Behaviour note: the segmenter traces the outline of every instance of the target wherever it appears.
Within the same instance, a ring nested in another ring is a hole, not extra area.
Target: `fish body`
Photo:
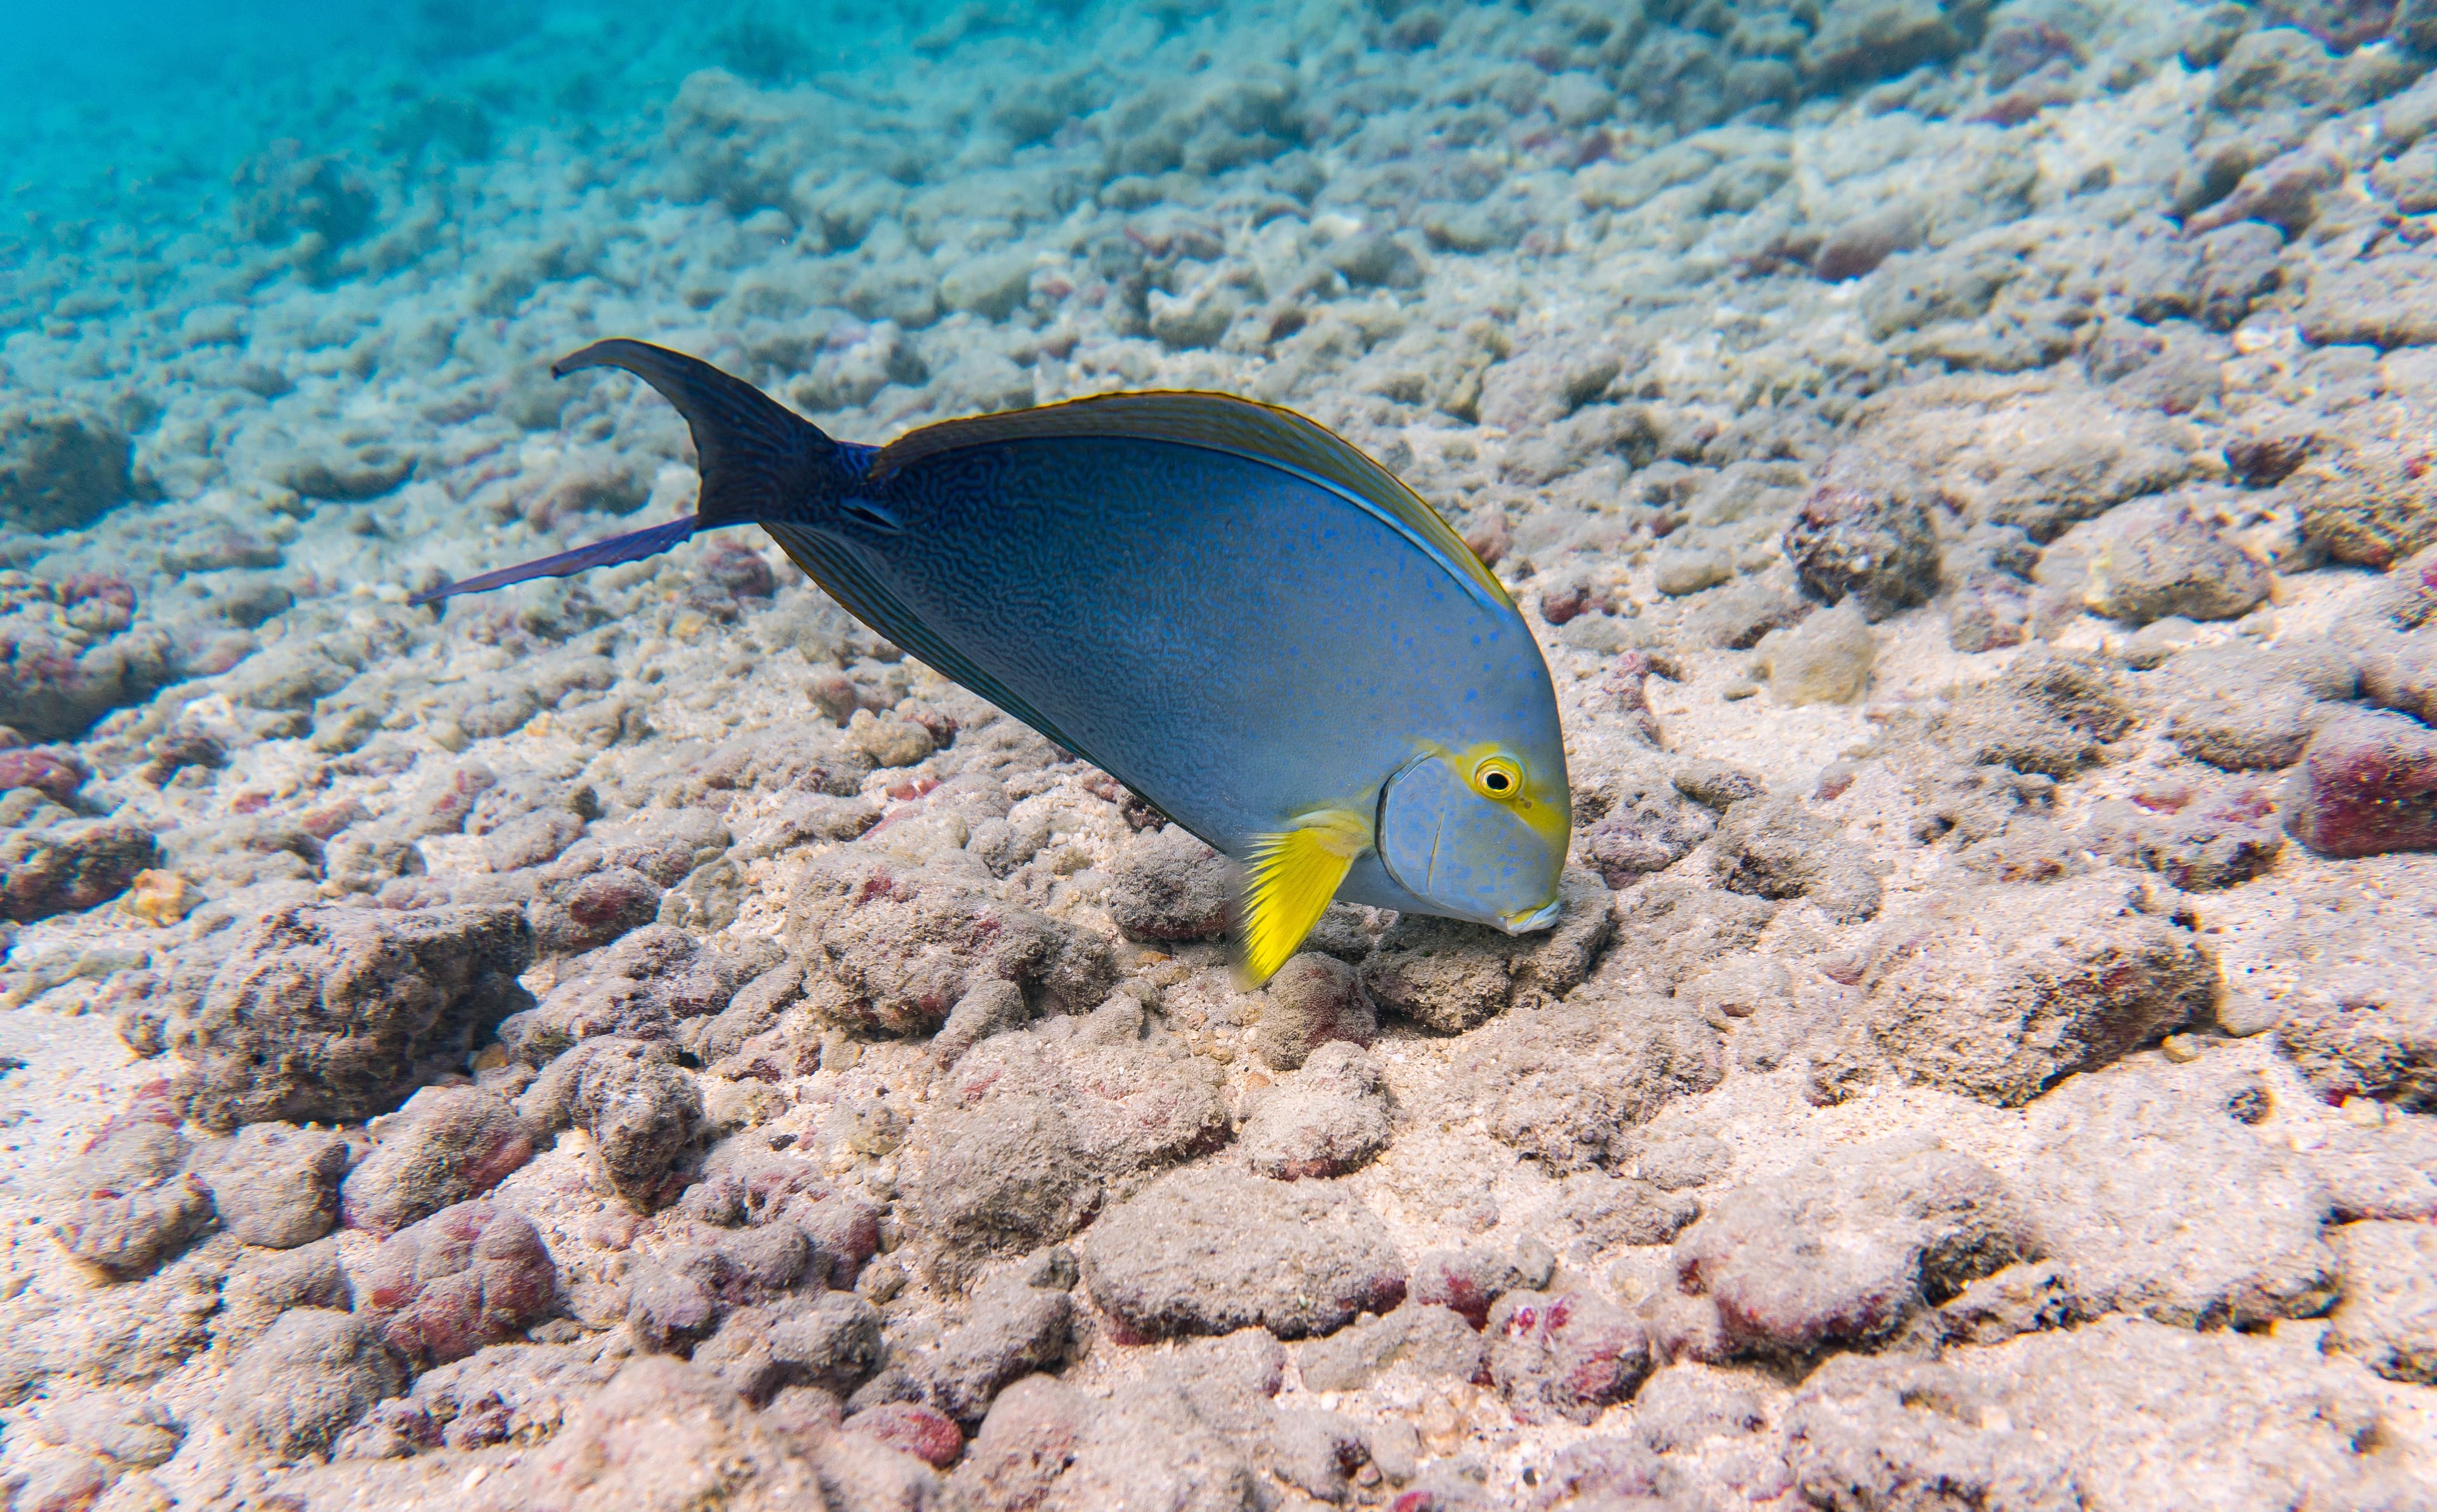
[[[1288,412],[1208,393],[1119,395],[925,427],[883,449],[835,443],[731,377],[640,342],[608,342],[562,363],[630,367],[671,396],[693,426],[705,484],[696,528],[748,521],[763,526],[814,579],[881,634],[1108,772],[1212,847],[1249,865],[1245,967],[1255,980],[1276,969],[1331,897],[1525,930],[1551,922],[1570,820],[1563,748],[1548,669],[1504,589],[1425,504],[1344,442]],[[675,523],[441,590],[442,595],[647,554],[690,532]]]
[[[1385,780],[1414,757],[1416,729],[1464,747],[1534,726],[1534,706],[1554,704],[1545,666],[1518,615],[1475,592],[1384,524],[1327,488],[1240,457],[1165,443],[1087,438],[1002,442],[917,463],[869,492],[895,527],[850,510],[824,530],[822,547],[887,583],[900,603],[944,638],[966,648],[1000,686],[1021,689],[1061,738],[1213,847],[1241,860],[1256,840],[1316,809],[1375,809]],[[1339,895],[1383,908],[1428,908],[1368,855],[1354,867]],[[1534,760],[1563,763],[1552,721]]]

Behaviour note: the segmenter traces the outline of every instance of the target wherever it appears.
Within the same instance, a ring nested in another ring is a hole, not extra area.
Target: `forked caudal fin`
[[[1303,816],[1295,828],[1257,837],[1253,843],[1238,907],[1237,982],[1248,991],[1270,979],[1295,952],[1329,905],[1356,859],[1373,843],[1370,825],[1351,810],[1330,809]]]
[[[782,518],[837,486],[833,464],[839,447],[830,438],[757,390],[701,360],[640,341],[622,339],[599,341],[554,363],[554,377],[592,367],[618,367],[642,377],[686,418],[696,450],[701,483],[695,514],[537,560],[502,568],[412,596],[408,602],[416,604],[639,559],[677,545],[700,529]]]

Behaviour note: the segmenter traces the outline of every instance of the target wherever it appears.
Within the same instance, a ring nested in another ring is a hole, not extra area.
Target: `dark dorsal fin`
[[[925,460],[952,452],[1009,441],[1077,438],[1155,440],[1227,452],[1286,469],[1330,489],[1381,519],[1441,563],[1475,594],[1496,607],[1515,607],[1502,584],[1426,501],[1363,452],[1316,423],[1287,409],[1220,393],[1179,391],[1156,391],[1086,397],[1047,406],[934,424],[910,432],[882,449],[868,476],[875,484]]]
[[[838,449],[830,437],[748,384],[690,356],[630,339],[614,339],[595,343],[557,361],[551,370],[556,378],[585,368],[617,367],[643,378],[685,417],[696,450],[700,490],[696,513],[704,528],[788,517],[823,488],[825,465]]]
[[[861,570],[848,551],[816,529],[790,523],[765,523],[763,527],[801,569],[853,616],[943,675],[973,691],[1062,747],[1098,765],[1102,763],[1035,708],[940,638],[890,592]]]

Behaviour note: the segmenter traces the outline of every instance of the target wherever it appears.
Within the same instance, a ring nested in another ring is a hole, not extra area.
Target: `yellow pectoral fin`
[[[1253,844],[1239,913],[1238,982],[1246,991],[1262,984],[1289,959],[1329,905],[1356,858],[1372,843],[1369,827],[1359,815],[1343,810],[1326,810],[1304,817],[1295,828],[1259,837]]]

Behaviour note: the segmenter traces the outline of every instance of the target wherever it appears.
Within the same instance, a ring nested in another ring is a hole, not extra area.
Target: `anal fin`
[[[1369,826],[1358,813],[1332,808],[1303,816],[1291,829],[1257,837],[1253,843],[1238,912],[1237,980],[1245,991],[1258,986],[1275,973],[1295,952],[1329,905],[1356,858],[1373,843]]]

